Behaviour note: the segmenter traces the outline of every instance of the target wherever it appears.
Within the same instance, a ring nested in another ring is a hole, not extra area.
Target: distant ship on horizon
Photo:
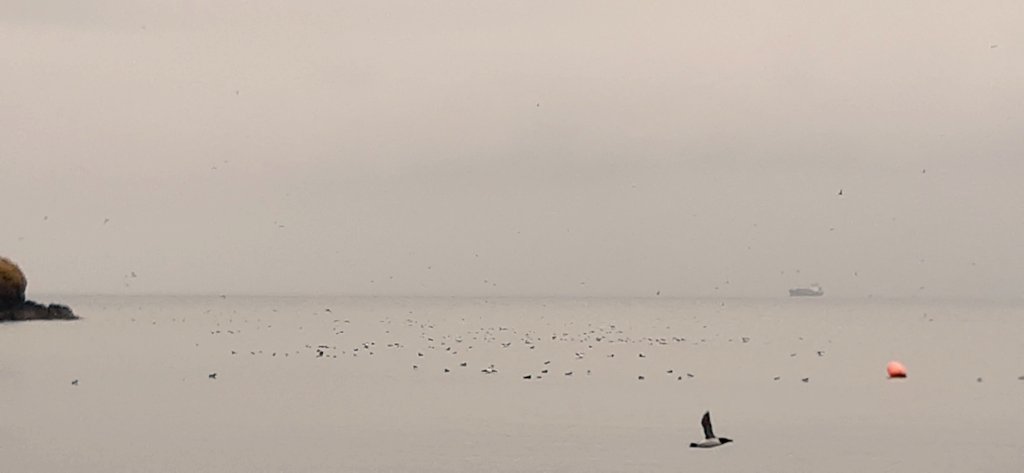
[[[790,297],[798,297],[821,296],[824,294],[823,288],[818,284],[812,284],[807,288],[797,288],[789,289],[789,293]]]

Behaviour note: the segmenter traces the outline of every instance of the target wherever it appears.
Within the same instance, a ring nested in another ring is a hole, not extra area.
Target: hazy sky
[[[640,296],[664,295],[784,296],[788,288],[819,281],[829,294],[1020,297],[1024,265],[1024,2],[1013,1],[747,2],[468,1],[1,0],[0,10],[0,252],[25,268],[32,293],[280,293]]]

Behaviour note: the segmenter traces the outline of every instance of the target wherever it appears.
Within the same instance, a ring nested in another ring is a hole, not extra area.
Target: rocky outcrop
[[[78,318],[69,307],[57,304],[45,305],[26,300],[25,293],[27,286],[27,280],[18,266],[8,259],[0,257],[0,322],[9,321],[40,320],[70,320]]]

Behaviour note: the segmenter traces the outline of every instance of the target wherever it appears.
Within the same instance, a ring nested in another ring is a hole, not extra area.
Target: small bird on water
[[[705,435],[705,440],[699,443],[692,442],[689,446],[692,448],[712,448],[734,441],[725,437],[720,438],[716,437],[713,431],[709,412],[705,412],[702,418],[701,424]]]

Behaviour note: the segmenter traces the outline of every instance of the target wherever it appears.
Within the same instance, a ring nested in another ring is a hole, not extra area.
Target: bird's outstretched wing
[[[706,412],[703,416],[701,422],[706,439],[710,439],[715,438],[713,431],[709,412]]]

